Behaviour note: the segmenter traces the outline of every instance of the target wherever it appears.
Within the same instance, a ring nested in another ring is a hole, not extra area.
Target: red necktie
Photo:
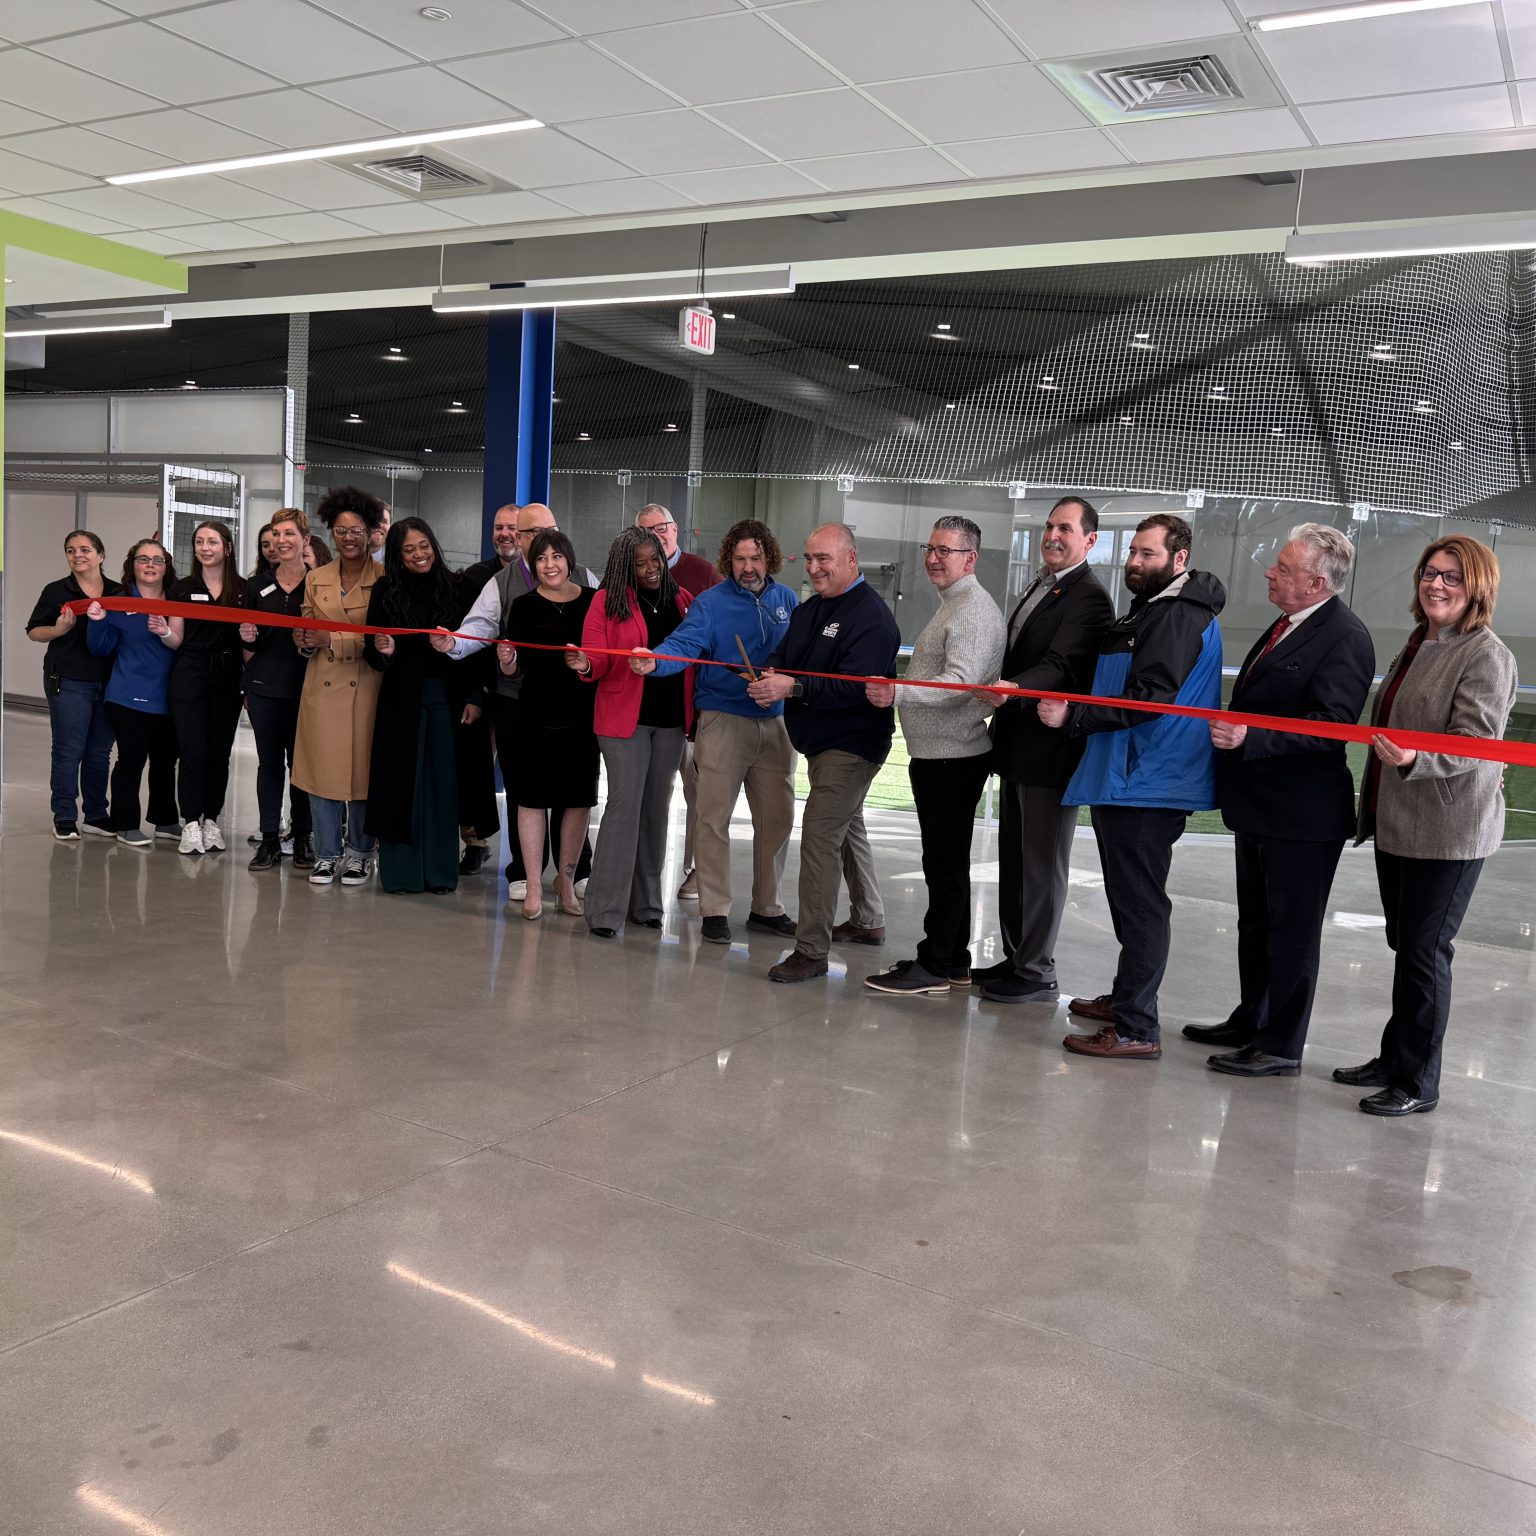
[[[1258,659],[1263,659],[1276,646],[1287,631],[1290,623],[1290,615],[1283,615],[1273,628],[1265,645]]]

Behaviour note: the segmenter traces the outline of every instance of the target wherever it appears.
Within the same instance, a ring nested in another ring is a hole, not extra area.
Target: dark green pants
[[[412,893],[455,890],[458,880],[459,842],[457,811],[457,772],[449,704],[441,682],[431,678],[425,683],[418,732],[411,843],[380,841],[380,882],[386,892]]]

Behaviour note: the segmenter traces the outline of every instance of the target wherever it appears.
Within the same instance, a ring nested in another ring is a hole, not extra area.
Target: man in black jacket
[[[1354,788],[1343,742],[1212,722],[1218,805],[1235,841],[1240,1002],[1225,1024],[1184,1027],[1184,1035],[1202,1043],[1241,1047],[1208,1059],[1215,1071],[1252,1077],[1298,1075],[1318,975],[1321,932],[1331,885],[1343,846],[1355,827]],[[1235,712],[1357,723],[1374,675],[1374,650],[1367,628],[1337,595],[1347,586],[1355,552],[1348,538],[1332,527],[1309,522],[1296,527],[1267,573],[1268,593],[1281,618],[1251,647],[1230,698]]]
[[[1067,896],[1071,847],[1077,822],[1077,807],[1062,804],[1062,794],[1082,754],[1083,740],[1042,726],[1033,699],[1011,699],[977,689],[978,697],[997,705],[992,727],[994,769],[1000,780],[999,920],[1005,959],[972,973],[985,999],[1016,1004],[1037,998],[1055,1003],[1057,986],[1053,952]],[[1047,516],[1037,576],[1022,594],[1008,625],[1002,680],[1023,688],[1088,693],[1102,636],[1115,617],[1112,602],[1087,562],[1097,539],[1098,512],[1085,498],[1070,496],[1058,501]]]
[[[749,695],[764,708],[783,700],[785,725],[792,745],[806,756],[810,787],[801,820],[798,935],[794,952],[768,971],[772,981],[791,983],[826,974],[840,876],[847,878],[854,923],[860,932],[884,931],[884,913],[861,810],[868,787],[888,754],[894,730],[894,711],[869,704],[864,684],[792,676],[766,669],[748,688]],[[783,639],[768,659],[767,667],[892,678],[900,640],[898,625],[884,602],[862,579],[851,529],[835,522],[812,530],[803,557],[815,595],[795,609]]]

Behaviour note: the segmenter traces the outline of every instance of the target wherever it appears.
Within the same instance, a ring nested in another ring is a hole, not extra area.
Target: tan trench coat
[[[302,691],[291,783],[304,791],[333,801],[363,800],[367,797],[372,737],[381,673],[364,661],[364,636],[333,633],[309,661]],[[342,598],[339,560],[307,573],[302,608],[303,617],[365,623],[372,588],[383,568],[369,558],[359,583]]]

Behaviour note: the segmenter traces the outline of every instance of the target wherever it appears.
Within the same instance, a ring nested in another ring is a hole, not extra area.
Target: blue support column
[[[485,405],[485,445],[482,521],[482,554],[488,559],[494,551],[490,533],[496,509],[508,503],[549,502],[550,488],[554,374],[555,310],[491,313],[488,318]]]

